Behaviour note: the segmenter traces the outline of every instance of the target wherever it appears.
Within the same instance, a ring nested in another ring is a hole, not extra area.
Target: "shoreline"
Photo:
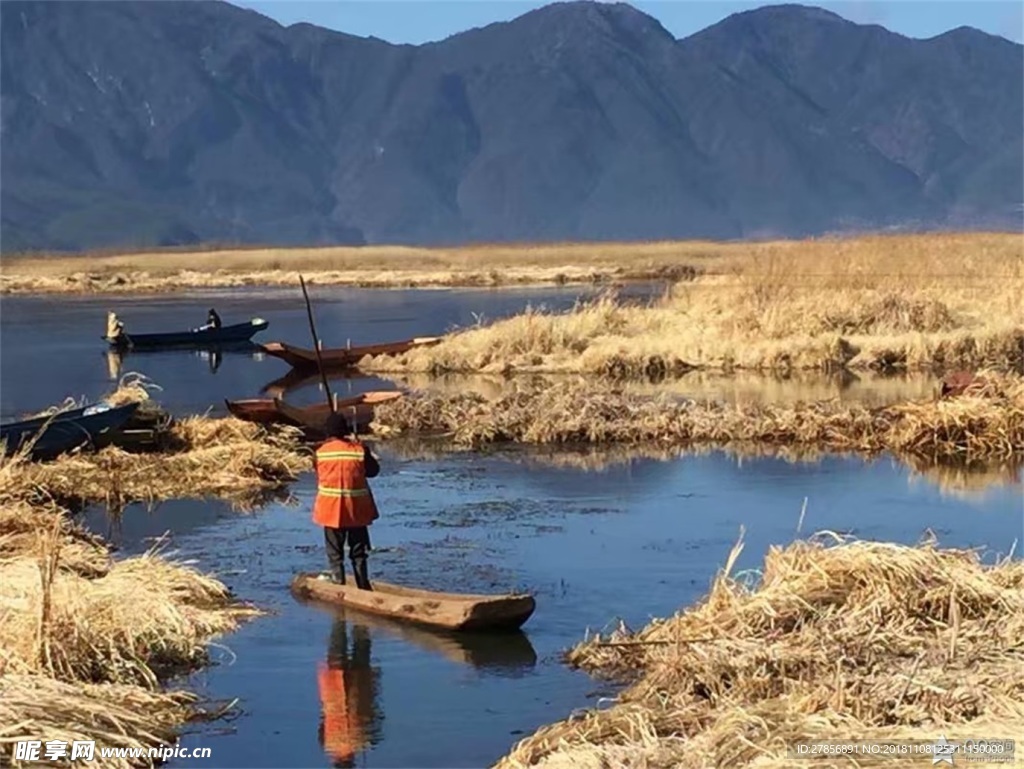
[[[710,766],[777,767],[790,765],[795,745],[818,741],[934,742],[941,734],[955,742],[985,732],[991,739],[1016,738],[1023,715],[1024,669],[1019,663],[1019,637],[1024,628],[1024,561],[1006,556],[985,564],[976,550],[939,548],[934,538],[909,546],[821,533],[784,547],[770,546],[756,583],[733,571],[744,544],[741,536],[706,594],[671,617],[655,619],[636,632],[624,625],[607,636],[590,634],[563,655],[564,662],[596,679],[624,685],[606,708],[586,707],[517,741],[492,769],[600,769],[607,766],[702,768]],[[850,764],[849,754],[820,755],[816,765],[833,769]],[[887,766],[891,756],[865,756],[858,766]]]
[[[286,486],[306,465],[289,431],[268,432],[240,421],[199,417],[179,420],[155,451],[132,452],[113,446],[78,456],[66,455],[49,462],[36,462],[20,453],[0,459],[0,625],[0,723],[10,727],[0,742],[0,762],[20,763],[12,754],[17,740],[95,740],[97,759],[101,748],[155,748],[177,743],[180,728],[194,719],[219,719],[230,711],[216,708],[211,712],[200,696],[175,684],[181,676],[209,666],[211,644],[267,612],[233,593],[218,577],[164,555],[162,543],[137,556],[119,557],[107,539],[80,526],[72,512],[92,503],[116,509],[124,504],[190,496],[221,498],[241,510],[250,509],[265,494]],[[106,399],[117,402],[150,400],[145,385],[124,383]],[[155,763],[145,758],[100,761],[105,766],[120,769]],[[223,468],[218,474],[203,469],[212,466]]]

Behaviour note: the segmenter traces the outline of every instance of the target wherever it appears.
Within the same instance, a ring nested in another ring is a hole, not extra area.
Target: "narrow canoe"
[[[6,454],[13,454],[35,439],[29,454],[35,458],[53,457],[86,445],[98,447],[108,441],[124,425],[129,421],[139,408],[139,402],[112,407],[103,402],[92,406],[70,410],[53,415],[32,418],[0,426],[0,437]]]
[[[298,426],[317,428],[323,424],[330,412],[327,402],[306,406],[293,406],[278,398],[258,398],[254,399],[225,400],[226,407],[231,414],[240,419],[263,424],[287,424]],[[336,399],[336,407],[350,418],[354,408],[358,425],[368,424],[373,418],[373,406],[402,397],[403,393],[396,391],[374,391],[347,398]]]
[[[316,574],[300,573],[292,581],[290,590],[300,598],[309,598],[415,624],[457,631],[515,630],[521,627],[535,611],[535,599],[528,594],[490,595],[433,592],[371,580],[373,589],[369,591],[360,590],[352,583],[341,585],[318,579]]]
[[[533,669],[537,662],[537,653],[528,636],[520,629],[497,633],[460,633],[441,628],[429,628],[370,613],[349,607],[340,607],[318,599],[300,599],[302,603],[330,612],[340,621],[347,621],[354,625],[362,625],[376,631],[400,638],[423,649],[440,655],[454,662],[482,670],[499,671],[512,675]]]
[[[441,337],[421,337],[407,340],[385,343],[337,348],[321,348],[320,357],[325,368],[355,366],[364,356],[391,355],[400,354],[417,347],[434,345],[441,341]],[[291,345],[281,342],[271,342],[260,345],[266,354],[283,360],[296,369],[316,369],[318,365],[316,350]]]
[[[248,322],[207,329],[159,333],[137,334],[124,333],[117,337],[103,337],[111,347],[136,350],[143,349],[160,349],[182,347],[213,347],[225,345],[240,345],[250,341],[253,335],[267,328],[270,323],[260,318],[253,318]]]

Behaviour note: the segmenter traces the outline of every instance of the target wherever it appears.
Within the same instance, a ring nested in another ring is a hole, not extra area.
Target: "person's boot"
[[[337,567],[331,567],[326,573],[322,573],[317,577],[321,580],[333,582],[333,583],[342,585],[346,584],[344,568],[341,564]]]
[[[352,559],[353,570],[357,588],[364,590],[372,590],[370,582],[368,578],[367,565],[367,558]]]

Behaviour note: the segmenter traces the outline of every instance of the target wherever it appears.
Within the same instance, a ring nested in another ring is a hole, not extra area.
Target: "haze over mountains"
[[[218,241],[270,244],[387,243],[433,244],[496,240],[718,238],[809,235],[852,229],[950,227],[1020,229],[1024,191],[1024,45],[962,27],[930,40],[914,40],[809,6],[773,6],[735,15],[684,40],[675,40],[657,21],[626,4],[562,3],[423,46],[395,45],[300,24],[285,28],[264,16],[222,2],[5,2],[0,5],[2,160],[0,168],[0,246],[4,250],[124,247]]]

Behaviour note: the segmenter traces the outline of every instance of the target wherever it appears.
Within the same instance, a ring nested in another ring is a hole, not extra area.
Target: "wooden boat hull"
[[[325,368],[352,367],[366,356],[389,355],[401,354],[417,347],[434,345],[441,341],[441,337],[425,337],[387,343],[336,348],[324,348],[320,350],[320,358]],[[260,346],[266,354],[283,360],[295,369],[317,369],[318,365],[316,350],[299,347],[280,342],[270,342]]]
[[[509,631],[519,629],[532,615],[535,609],[535,599],[530,595],[490,595],[441,593],[395,585],[371,579],[373,590],[367,591],[358,589],[354,584],[339,585],[329,581],[318,579],[317,574],[299,573],[291,582],[291,591],[298,597],[316,600],[414,624],[457,631]]]
[[[278,398],[264,399],[224,400],[228,411],[239,419],[264,424],[287,424],[313,430],[321,430],[330,412],[328,405],[324,403],[307,406],[293,406]],[[396,391],[377,391],[362,394],[348,398],[336,399],[337,407],[351,422],[354,416],[357,429],[368,426],[374,415],[374,406],[402,397],[403,393]]]
[[[94,411],[95,406],[70,410],[51,416],[33,418],[0,426],[0,440],[5,443],[4,450],[6,454],[14,454],[37,436],[30,453],[36,458],[57,456],[85,445],[99,446],[106,442],[133,417],[139,407],[139,403],[131,403],[120,406],[111,407],[101,411]]]
[[[365,626],[373,630],[399,638],[425,650],[442,656],[454,662],[467,665],[479,670],[502,671],[505,675],[521,673],[535,668],[538,659],[536,651],[527,635],[520,628],[498,633],[486,633],[456,632],[442,628],[432,628],[400,621],[393,618],[369,613],[355,608],[338,606],[321,600],[306,598],[299,601],[331,613],[337,620]]]
[[[248,322],[223,326],[219,328],[160,333],[140,334],[130,334],[126,333],[114,338],[104,337],[110,346],[119,349],[146,350],[191,347],[208,347],[240,346],[251,342],[252,335],[269,327],[268,321],[258,318],[254,318]]]

